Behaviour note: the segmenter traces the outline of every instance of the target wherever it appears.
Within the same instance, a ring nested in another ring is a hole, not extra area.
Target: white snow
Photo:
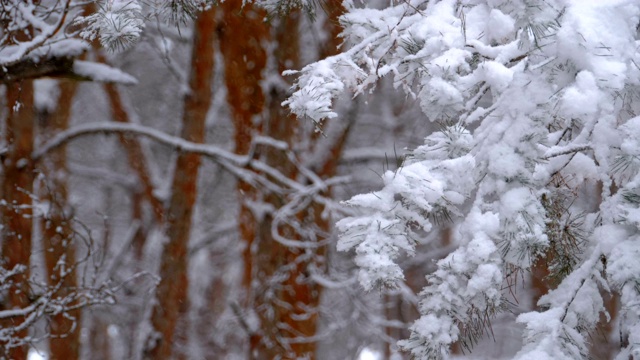
[[[404,278],[398,263],[401,254],[414,255],[414,244],[422,235],[414,230],[431,231],[430,214],[443,207],[452,215],[460,248],[438,262],[438,269],[427,277],[430,283],[421,293],[420,310],[422,317],[414,324],[410,338],[399,344],[418,359],[439,359],[458,335],[457,326],[476,320],[464,310],[473,305],[478,309],[501,300],[504,265],[526,269],[551,246],[547,229],[550,219],[543,196],[566,195],[562,220],[584,214],[586,220],[577,225],[586,238],[576,256],[575,267],[558,288],[541,298],[550,310],[519,315],[518,322],[525,324],[524,344],[516,359],[574,359],[586,356],[586,333],[577,329],[592,329],[603,310],[600,289],[618,291],[627,307],[640,302],[640,297],[625,284],[640,281],[637,259],[640,219],[637,201],[640,196],[640,150],[637,91],[640,81],[640,52],[637,25],[640,21],[640,2],[629,0],[594,1],[548,0],[543,2],[490,0],[465,2],[416,0],[409,2],[391,2],[386,9],[350,9],[343,19],[345,43],[352,46],[336,56],[303,68],[291,99],[284,103],[296,114],[312,117],[316,124],[332,113],[331,100],[344,90],[357,94],[373,86],[381,76],[393,76],[395,87],[419,102],[426,119],[455,125],[436,131],[425,140],[425,144],[410,152],[403,169],[383,175],[384,187],[379,191],[357,196],[346,202],[356,213],[338,222],[339,250],[355,249],[362,285],[369,290],[375,283],[392,284]],[[628,333],[640,327],[640,314],[628,310],[621,326]],[[608,258],[607,279],[603,279],[602,257]],[[451,129],[468,126],[460,137]],[[593,184],[602,183],[602,193],[595,194]],[[636,350],[629,346],[621,356]]]
[[[104,64],[94,62],[79,60],[74,61],[73,69],[74,73],[95,81],[106,82],[114,82],[129,85],[137,84],[137,80],[132,76],[120,70]]]

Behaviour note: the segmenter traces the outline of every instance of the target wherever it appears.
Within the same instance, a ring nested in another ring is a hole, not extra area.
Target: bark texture
[[[185,318],[188,307],[188,278],[187,269],[188,243],[191,227],[192,210],[196,200],[198,171],[201,157],[192,153],[179,153],[177,157],[172,186],[172,193],[166,213],[166,234],[168,241],[163,250],[160,271],[161,280],[157,289],[157,303],[152,312],[151,322],[154,331],[144,354],[146,359],[170,359],[174,350],[173,341],[179,317]],[[189,92],[185,97],[182,124],[182,137],[193,142],[202,143],[205,135],[205,120],[210,104],[214,57],[215,13],[212,8],[199,14],[195,24],[189,81]]]
[[[244,317],[254,313],[260,321],[259,329],[247,329],[249,340],[249,357],[253,359],[294,358],[314,358],[315,354],[318,311],[321,288],[312,280],[311,271],[324,268],[326,251],[323,245],[313,249],[290,248],[274,240],[273,232],[295,241],[321,241],[329,228],[330,221],[322,215],[324,209],[319,205],[311,203],[292,217],[292,221],[302,225],[302,232],[287,224],[274,225],[272,214],[255,215],[251,210],[252,202],[261,202],[271,209],[278,210],[290,200],[287,195],[253,188],[248,183],[238,182],[237,189],[242,203],[239,216],[239,233],[245,245],[243,286],[246,292]],[[264,71],[278,77],[284,70],[300,67],[300,13],[295,11],[284,17],[273,19],[270,27],[263,21],[264,13],[247,6],[241,8],[241,1],[228,1],[223,3],[224,19],[219,28],[220,45],[225,61],[225,73],[228,91],[228,99],[236,131],[235,140],[237,153],[245,154],[250,150],[253,132],[287,143],[292,150],[301,141],[308,144],[319,138],[301,139],[300,136],[309,136],[301,128],[300,122],[280,105],[287,95],[288,83],[271,81],[264,87],[261,75]],[[267,146],[258,148],[254,155],[290,179],[297,180],[300,174],[287,153]],[[324,160],[313,170],[323,178],[335,175],[339,156],[346,141],[348,126],[326,150]],[[337,15],[342,10],[337,0],[324,3],[329,19],[326,24],[331,34],[337,32]],[[323,56],[335,51],[337,44],[331,42],[319,50]],[[267,40],[271,44],[269,53],[263,48]]]
[[[32,216],[33,164],[30,157],[33,150],[35,113],[33,99],[33,82],[28,80],[7,84],[7,102],[9,109],[6,121],[6,143],[8,147],[8,152],[3,160],[3,168],[2,197],[6,203],[2,207],[2,259],[4,268],[9,270],[14,269],[18,266],[24,266],[23,271],[11,278],[12,284],[8,289],[6,297],[1,305],[2,309],[26,308],[30,303],[29,270],[29,261],[31,252]],[[11,347],[0,343],[7,357],[11,359],[26,359],[27,346]],[[0,321],[0,327],[5,329],[17,326],[26,320],[18,316]],[[18,338],[25,338],[28,334],[28,329],[23,329],[13,335]]]
[[[60,290],[57,295],[64,297],[69,295],[77,288],[76,260],[74,234],[71,221],[72,213],[68,206],[68,202],[66,148],[63,146],[53,152],[44,160],[42,170],[46,177],[43,192],[43,200],[50,204],[48,213],[42,218],[42,228],[44,255],[48,281],[49,286],[54,287],[60,283]],[[51,333],[50,346],[50,358],[55,359],[65,359],[72,360],[80,358],[80,350],[81,310],[74,310],[52,316],[49,323]],[[68,128],[71,112],[72,102],[77,86],[77,82],[65,81],[59,81],[59,95],[56,109],[50,113],[45,111],[40,113],[41,135],[42,139],[46,139]],[[62,273],[63,268],[72,270]]]
[[[234,140],[236,153],[246,154],[250,151],[253,135],[260,127],[265,100],[261,85],[262,75],[267,63],[267,55],[264,46],[269,37],[269,26],[263,20],[265,14],[249,4],[243,5],[241,0],[230,0],[221,4],[219,8],[222,12],[221,21],[218,25],[217,29],[221,52],[224,58],[225,81],[228,93],[227,97],[235,130]],[[242,286],[245,292],[242,303],[244,310],[249,310],[253,308],[252,287],[254,268],[253,256],[256,250],[257,220],[251,210],[250,203],[257,200],[257,191],[248,183],[240,180],[236,185],[240,200],[240,207],[238,221],[240,238],[244,243],[243,258],[244,268]],[[250,343],[248,351],[251,357],[258,351],[261,341],[258,329],[245,328]]]

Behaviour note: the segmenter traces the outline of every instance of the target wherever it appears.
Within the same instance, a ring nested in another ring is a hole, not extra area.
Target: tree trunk
[[[129,166],[135,173],[140,181],[141,189],[134,189],[132,196],[132,221],[138,221],[140,225],[132,241],[133,252],[136,259],[141,260],[147,236],[148,229],[145,225],[142,200],[146,200],[150,204],[154,218],[157,223],[161,223],[164,219],[164,207],[162,201],[155,196],[153,184],[143,150],[138,138],[132,135],[124,134],[118,134],[119,140],[125,150]],[[121,96],[116,85],[111,83],[106,83],[104,86],[111,108],[113,119],[115,122],[126,123],[130,123],[130,118],[122,102]],[[106,64],[106,59],[101,56],[100,61]]]
[[[260,225],[261,230],[255,266],[257,267],[258,283],[271,285],[274,289],[264,289],[256,294],[273,294],[271,299],[268,295],[260,299],[259,304],[271,310],[260,312],[261,319],[265,324],[263,331],[267,332],[269,343],[278,344],[267,351],[267,359],[279,355],[289,358],[315,358],[316,341],[312,339],[317,329],[318,310],[321,288],[312,280],[310,267],[317,269],[324,269],[325,248],[302,249],[286,247],[272,238],[272,218],[266,216]],[[276,70],[278,74],[289,68],[298,68],[300,64],[299,56],[300,46],[297,35],[299,31],[299,12],[293,12],[278,20],[272,31],[275,44],[273,60],[277,66]],[[280,105],[286,98],[288,89],[274,84],[270,90],[268,103],[269,115],[264,131],[265,135],[287,143],[293,148],[300,129],[299,120]],[[306,234],[296,233],[294,229],[288,226],[280,226],[277,230],[283,237],[300,241],[320,241],[319,232],[326,232],[330,223],[321,217],[322,207],[317,205],[311,205],[297,214],[295,220],[310,232]],[[280,150],[269,148],[264,150],[265,161],[270,165],[277,168],[290,179],[297,179],[298,172],[285,153]],[[277,210],[286,204],[286,199],[277,194],[267,194],[263,199]],[[278,284],[273,284],[274,279],[284,279]],[[318,169],[319,175],[325,169]]]
[[[9,288],[2,309],[26,308],[30,303],[29,268],[29,261],[31,252],[32,220],[32,202],[31,198],[34,178],[33,163],[30,158],[33,149],[35,113],[33,99],[33,83],[30,79],[6,85],[7,93],[7,103],[9,110],[6,122],[6,142],[8,150],[4,163],[4,177],[2,185],[2,199],[6,202],[2,207],[2,266],[9,271],[17,266],[24,266],[24,271],[12,278],[13,283]],[[23,346],[10,348],[5,344],[0,343],[0,348],[3,348],[8,359],[26,359],[27,347]],[[5,329],[19,325],[24,320],[16,317],[1,321],[0,327]],[[24,329],[13,335],[18,338],[25,338],[28,334],[28,329]]]
[[[128,162],[140,180],[142,187],[142,192],[152,208],[156,221],[161,222],[163,218],[164,211],[162,202],[154,195],[154,188],[147,164],[145,162],[145,156],[139,141],[135,136],[126,134],[118,134],[119,140],[125,149]],[[104,88],[107,94],[110,104],[114,122],[130,123],[129,116],[122,102],[121,97],[116,85],[112,83],[105,83]],[[136,244],[140,249],[144,244]],[[102,56],[100,61],[105,62]]]
[[[248,205],[252,202],[262,201],[277,210],[288,201],[279,194],[265,193],[239,181],[238,192],[243,200],[240,211],[239,224],[240,235],[245,244],[243,285],[247,294],[244,308],[250,313],[255,312],[260,320],[260,329],[248,329],[250,346],[249,358],[270,359],[280,356],[286,358],[314,358],[316,345],[312,337],[316,334],[320,288],[309,276],[310,267],[322,269],[324,265],[325,248],[306,250],[287,247],[274,240],[272,234],[272,217],[255,218]],[[249,152],[252,132],[259,132],[266,136],[288,143],[292,148],[298,137],[299,121],[281,106],[289,88],[271,82],[266,105],[261,86],[261,75],[267,63],[265,51],[261,45],[271,36],[274,46],[272,55],[275,77],[286,69],[299,67],[299,11],[275,20],[275,26],[269,30],[263,20],[265,15],[245,6],[240,13],[240,1],[224,2],[225,16],[220,32],[221,50],[225,59],[229,103],[236,131],[236,151],[241,154]],[[265,162],[290,179],[296,179],[299,174],[285,152],[265,146],[256,152]],[[327,232],[330,221],[321,216],[323,208],[317,205],[311,205],[297,215],[295,220],[320,232]],[[329,149],[331,156],[317,169],[322,176],[334,176],[338,158],[346,137],[346,132]],[[290,226],[280,226],[277,230],[282,236],[301,241],[304,234],[297,234]],[[332,16],[339,12],[333,1],[326,4]],[[333,34],[336,19],[332,18],[329,28]],[[255,120],[262,114],[267,115],[258,125]],[[227,35],[228,29],[233,29],[233,36]],[[236,39],[246,39],[240,43]]]
[[[317,343],[313,338],[317,331],[322,286],[315,282],[310,275],[314,271],[326,272],[326,245],[303,250],[299,249],[282,249],[287,253],[286,257],[289,261],[289,273],[281,294],[282,301],[291,305],[281,315],[280,321],[285,324],[290,336],[296,340],[290,343],[291,354],[297,358],[305,357],[311,359],[315,358]],[[299,56],[299,43],[290,41],[290,34],[297,31],[298,23],[297,18],[288,16],[276,30],[276,39],[278,46],[275,54],[279,74],[293,66],[300,67]],[[315,240],[316,244],[322,242],[331,231],[331,219],[324,214],[324,205],[314,202],[297,215],[297,220],[306,229],[311,230],[313,234],[296,234],[297,239],[303,241]],[[270,127],[271,135],[292,145],[297,132],[293,130],[300,127],[299,120],[280,105],[287,95],[285,91],[274,95],[271,101],[271,123],[280,123],[276,128]],[[347,122],[335,136],[334,141],[326,147],[322,159],[315,171],[318,176],[323,179],[331,178],[337,174],[337,166],[348,137],[352,119],[339,119]],[[321,46],[320,53],[321,59],[336,53],[338,44],[338,34],[341,30],[337,18],[343,11],[340,1],[328,0],[322,4],[327,16],[324,28],[329,34],[329,40]],[[331,187],[318,195],[331,197]],[[290,178],[295,179],[296,173],[287,169]],[[318,133],[314,132],[315,138],[310,142],[318,142]],[[273,242],[275,246],[282,247],[281,244]],[[282,132],[286,127],[292,130]],[[306,341],[298,341],[304,337]]]
[[[68,205],[66,149],[63,145],[44,160],[43,171],[46,175],[46,180],[43,196],[44,200],[49,203],[49,211],[42,219],[42,230],[44,255],[48,281],[49,286],[53,287],[61,283],[60,291],[57,295],[64,297],[70,294],[77,286],[75,266],[76,257],[75,253],[74,234],[71,222],[71,214]],[[75,310],[53,316],[50,320],[51,337],[50,342],[50,358],[55,359],[66,359],[73,360],[79,358],[80,346],[81,310]],[[51,113],[41,113],[42,139],[50,138],[57,133],[67,129],[71,113],[72,101],[78,82],[64,81],[58,83],[60,93],[57,103],[57,108]],[[72,269],[69,273],[61,274],[59,266],[61,262],[65,263],[64,269]]]
[[[92,321],[89,327],[89,352],[91,360],[111,360],[111,345],[109,339],[107,323],[101,317],[98,313],[92,315]],[[62,360],[65,358],[54,358]]]
[[[260,126],[258,120],[264,109],[265,97],[261,88],[262,74],[267,64],[267,56],[263,45],[269,37],[269,27],[263,20],[265,14],[249,4],[245,4],[240,0],[228,0],[219,5],[223,13],[222,22],[217,27],[221,51],[225,61],[225,79],[228,92],[227,97],[235,130],[235,151],[240,154],[248,154],[251,145],[253,134]],[[237,189],[240,199],[240,207],[238,221],[240,239],[245,245],[243,252],[244,269],[242,283],[244,291],[242,308],[250,311],[253,307],[252,285],[254,270],[253,256],[256,250],[255,240],[257,232],[257,224],[249,204],[257,199],[257,192],[249,183],[238,180]],[[243,329],[248,333],[249,343],[248,352],[251,359],[257,351],[262,339],[254,329]]]
[[[185,318],[188,307],[188,280],[187,253],[191,224],[192,210],[195,204],[197,192],[196,188],[200,157],[191,153],[179,153],[173,178],[172,193],[166,215],[166,233],[168,241],[163,250],[160,271],[161,280],[157,290],[157,304],[153,308],[151,320],[153,331],[150,347],[145,350],[145,359],[170,359],[172,355],[174,335],[179,318]],[[199,14],[195,24],[189,83],[190,91],[184,98],[182,137],[187,140],[198,143],[204,142],[206,116],[210,106],[214,56],[215,14],[214,10],[210,9]]]

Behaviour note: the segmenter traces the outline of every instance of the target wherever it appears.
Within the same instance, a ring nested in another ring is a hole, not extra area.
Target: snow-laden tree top
[[[0,4],[0,82],[10,82],[25,78],[52,77],[67,77],[83,80],[112,81],[132,84],[136,80],[114,69],[95,68],[96,72],[89,73],[77,70],[74,60],[90,48],[92,40],[98,42],[101,47],[113,52],[123,51],[139,41],[147,23],[151,21],[158,21],[177,26],[182,26],[196,17],[198,13],[218,4],[217,0],[48,0],[3,0]],[[285,15],[294,8],[304,8],[310,15],[317,4],[312,0],[242,0],[242,4],[254,3],[263,8],[271,15]],[[86,70],[87,64],[81,66]]]
[[[402,254],[410,255],[439,220],[452,218],[459,248],[438,262],[438,269],[427,277],[430,283],[421,293],[420,310],[422,317],[412,325],[410,338],[399,343],[417,359],[444,359],[454,341],[470,346],[485,331],[490,317],[507,307],[509,278],[530,267],[540,258],[557,287],[539,300],[542,311],[523,314],[516,320],[525,326],[523,347],[516,359],[577,359],[587,357],[588,331],[595,327],[604,308],[600,290],[619,293],[622,307],[619,325],[624,343],[618,358],[640,357],[640,175],[640,97],[640,44],[639,40],[640,2],[633,0],[588,1],[580,0],[396,0],[384,9],[359,8],[347,1],[348,12],[341,18],[345,47],[342,53],[309,65],[299,71],[293,95],[285,103],[294,113],[321,126],[323,119],[335,117],[331,102],[340,94],[369,92],[381,77],[392,77],[396,88],[419,102],[426,119],[440,123],[442,129],[426,137],[424,145],[412,150],[401,169],[383,174],[384,186],[380,191],[359,195],[346,202],[358,215],[342,219],[337,225],[340,232],[339,250],[354,250],[363,288],[392,287],[404,278],[397,261]]]
[[[77,0],[51,1],[16,0],[5,0],[0,4],[0,81],[9,82],[26,78],[35,78],[44,76],[65,77],[89,80],[95,80],[94,73],[102,81],[113,81],[132,83],[136,80],[114,69],[99,68],[86,63],[78,65],[74,60],[91,47],[89,41],[99,36],[101,45],[111,50],[122,48],[139,37],[144,25],[141,8],[136,0],[81,1]]]
[[[108,81],[129,84],[135,83],[135,79],[128,75],[105,65],[86,62],[80,62],[77,58],[89,49],[92,41],[111,52],[123,51],[137,42],[150,21],[158,21],[177,26],[182,26],[196,17],[199,12],[218,4],[216,0],[67,0],[60,1],[11,0],[3,0],[0,4],[0,82],[10,82],[27,78],[52,77],[65,77],[80,80]],[[311,12],[313,3],[303,0],[258,0],[254,2],[275,14],[282,14],[294,7],[302,7]]]

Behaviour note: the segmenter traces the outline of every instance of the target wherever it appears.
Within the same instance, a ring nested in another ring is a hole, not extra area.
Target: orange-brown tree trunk
[[[318,247],[306,249],[286,249],[288,260],[296,266],[291,267],[282,292],[282,301],[291,305],[281,316],[281,320],[289,330],[292,338],[306,338],[306,341],[294,341],[290,345],[293,354],[297,357],[315,358],[317,341],[312,339],[317,332],[322,286],[315,282],[309,275],[313,271],[326,271],[326,244]],[[287,18],[276,30],[276,40],[278,44],[275,55],[279,74],[293,66],[300,67],[299,54],[299,42],[289,42],[289,34],[296,31],[298,26],[296,18]],[[302,241],[322,242],[331,231],[331,219],[324,214],[325,208],[321,203],[311,203],[308,207],[298,214],[297,219],[299,223],[314,235],[297,234],[297,238]],[[324,159],[313,170],[322,180],[336,176],[338,164],[349,134],[351,119],[338,119],[347,122],[334,136],[330,145],[325,148],[325,153],[318,158]],[[342,30],[338,23],[338,17],[344,12],[340,0],[329,0],[322,3],[326,16],[324,28],[328,33],[328,41],[321,45],[320,54],[321,58],[333,55],[337,52],[339,43],[338,35]],[[279,122],[292,129],[300,128],[301,124],[296,118],[280,105],[285,100],[286,92],[274,94],[271,100],[271,122]],[[304,133],[300,130],[286,133],[290,138],[281,139],[293,145],[295,135]],[[317,132],[313,132],[314,138],[310,139],[312,149],[320,139]],[[327,197],[331,197],[331,187],[318,194]],[[295,172],[290,172],[291,179],[296,176]],[[277,131],[272,136],[278,138]]]
[[[185,317],[188,306],[188,276],[187,269],[188,243],[191,227],[192,211],[196,201],[198,172],[201,158],[194,153],[179,153],[173,177],[172,192],[166,215],[166,233],[168,240],[163,250],[160,271],[161,279],[157,289],[157,302],[152,311],[151,321],[154,332],[149,347],[145,349],[145,359],[170,359],[173,351],[173,340],[179,318]],[[185,96],[181,136],[188,141],[199,143],[204,141],[206,116],[210,106],[214,56],[215,14],[214,10],[210,9],[199,14],[195,23],[189,82],[189,93]]]
[[[75,267],[75,245],[72,240],[74,236],[68,206],[66,149],[63,145],[45,159],[42,170],[46,175],[42,198],[49,203],[49,210],[41,220],[44,255],[48,281],[49,286],[61,285],[58,295],[63,297],[68,295],[75,290],[77,283]],[[50,358],[55,359],[78,359],[80,354],[81,310],[74,310],[53,316],[49,321],[51,335],[50,342]],[[78,83],[64,80],[59,82],[59,95],[56,109],[51,113],[41,113],[41,135],[43,140],[51,137],[57,133],[67,129],[71,113],[72,101]],[[61,270],[66,272],[61,275]],[[64,267],[59,266],[64,263]]]
[[[25,266],[24,271],[12,278],[13,284],[9,287],[5,303],[1,304],[3,309],[14,309],[25,308],[30,304],[29,269],[29,261],[31,252],[32,220],[32,193],[34,176],[33,163],[30,158],[33,149],[35,112],[33,98],[33,83],[30,79],[6,85],[7,105],[9,109],[6,121],[6,143],[9,149],[3,161],[3,169],[2,196],[4,203],[2,207],[2,266],[9,271],[17,266]],[[26,346],[10,348],[0,343],[0,348],[4,348],[7,359],[25,359],[27,352]],[[20,324],[25,320],[15,317],[0,322],[0,327],[6,329]],[[29,331],[25,329],[15,334],[15,337],[25,338]]]
[[[273,300],[267,297],[260,299],[260,304],[266,304],[270,310],[259,313],[264,324],[263,328],[271,343],[279,344],[267,351],[269,359],[281,354],[288,358],[313,358],[315,354],[315,342],[309,339],[316,333],[320,290],[308,275],[308,266],[317,260],[318,252],[323,249],[310,249],[290,248],[275,241],[272,236],[272,218],[265,217],[261,225],[260,241],[256,258],[256,264],[259,283],[275,287],[275,289],[265,289],[256,293],[263,294],[274,293]],[[272,30],[275,44],[273,58],[278,74],[292,67],[296,68],[300,66],[299,55],[300,47],[298,35],[300,13],[295,11],[279,19]],[[270,89],[268,103],[269,113],[263,133],[267,136],[288,143],[291,148],[295,141],[298,120],[280,105],[286,98],[287,89],[275,84]],[[281,150],[270,148],[265,150],[265,161],[291,179],[297,178],[297,170]],[[286,205],[284,197],[278,194],[267,194],[263,199],[276,209]],[[312,242],[311,238],[301,239],[301,234],[296,234],[293,229],[287,226],[281,226],[277,231],[286,238]],[[302,223],[311,215],[307,208],[297,215],[296,220]],[[273,284],[273,278],[285,279],[279,284]],[[304,225],[310,229],[315,225],[311,222]],[[316,266],[322,268],[321,263]]]
[[[224,67],[228,101],[235,130],[234,140],[236,153],[247,154],[250,149],[253,135],[260,127],[265,100],[261,85],[262,75],[267,63],[267,55],[263,46],[269,38],[269,26],[263,21],[265,13],[248,4],[243,7],[243,0],[227,0],[219,6],[223,13],[221,22],[217,27],[221,53],[224,58]],[[253,201],[257,201],[257,191],[249,184],[239,179],[237,189],[240,199],[240,206],[238,222],[240,238],[244,243],[243,257],[244,267],[242,286],[244,290],[243,307],[248,310],[253,307],[252,294],[253,273],[255,273],[253,256],[256,251],[257,224],[249,205]],[[261,335],[253,329],[243,329],[249,333],[249,357],[253,357],[261,342]]]
[[[271,209],[278,209],[287,203],[283,195],[252,188],[249,184],[238,182],[238,192],[242,200],[239,222],[240,235],[245,244],[243,286],[246,292],[245,309],[249,312],[256,312],[260,321],[260,329],[249,329],[249,357],[258,359],[314,357],[316,345],[312,337],[316,334],[320,288],[309,276],[309,267],[324,268],[325,248],[308,249],[290,248],[279,243],[272,237],[272,217],[268,214],[260,218],[255,218],[248,204],[255,201],[266,203]],[[263,21],[264,14],[246,6],[241,10],[241,1],[228,1],[223,4],[225,15],[219,31],[221,48],[224,57],[229,102],[236,131],[236,152],[243,154],[249,152],[252,131],[287,143],[293,148],[299,134],[299,121],[280,105],[289,89],[273,83],[265,96],[262,92],[261,77],[270,55],[275,68],[267,69],[277,76],[286,69],[300,67],[299,18],[301,14],[295,11],[275,20],[271,29]],[[299,174],[285,152],[269,147],[261,147],[256,155],[290,179],[296,179]],[[295,220],[308,229],[314,229],[321,233],[328,233],[329,220],[322,217],[323,206],[311,205],[297,215]],[[346,138],[346,128],[343,136],[339,136],[329,151],[331,155],[316,170],[323,178],[335,175],[338,159]],[[332,33],[336,32],[336,17],[341,9],[336,1],[329,1],[327,10],[332,10],[328,25]],[[310,241],[287,226],[280,226],[277,230],[282,236],[295,240]],[[273,40],[273,53],[267,55],[263,47],[266,40]],[[325,56],[338,44],[332,44],[321,50]]]

